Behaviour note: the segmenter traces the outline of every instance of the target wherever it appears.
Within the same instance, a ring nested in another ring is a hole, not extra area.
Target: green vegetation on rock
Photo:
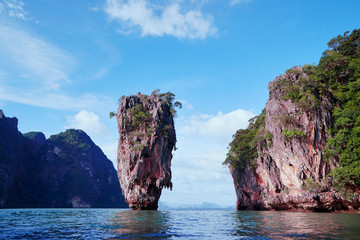
[[[310,178],[307,178],[305,182],[303,183],[302,188],[302,189],[307,190],[312,190],[320,187],[321,186],[320,183]]]
[[[328,44],[328,49],[323,54],[318,65],[306,65],[302,67],[305,75],[297,67],[290,69],[275,82],[270,89],[270,94],[279,89],[284,100],[289,100],[296,104],[299,109],[306,112],[320,109],[323,99],[331,99],[331,127],[328,131],[329,136],[324,147],[323,152],[326,159],[334,159],[339,162],[341,167],[335,168],[330,174],[336,189],[359,190],[360,186],[360,29],[356,29],[350,35],[348,31],[330,40]],[[264,112],[246,129],[238,130],[233,137],[227,157],[224,163],[244,169],[247,165],[254,166],[254,160],[259,154],[254,143],[260,131],[264,131]],[[299,129],[294,118],[289,116],[279,117],[279,122],[286,127],[282,132],[286,139],[306,137],[306,133]],[[267,137],[269,142],[270,135],[262,134]]]
[[[138,93],[137,95],[127,97],[123,96],[119,99],[120,109],[118,113],[112,112],[109,113],[110,118],[117,116],[121,123],[121,132],[123,136],[128,135],[134,138],[129,142],[132,151],[146,151],[146,142],[150,141],[150,137],[154,134],[168,138],[175,135],[171,133],[173,128],[172,121],[176,114],[175,108],[182,108],[182,104],[175,100],[175,94],[169,92],[163,93],[159,93],[159,89],[156,89],[151,95],[147,95]],[[173,148],[176,150],[175,143]],[[176,144],[176,138],[174,140]]]
[[[50,136],[50,140],[61,143],[61,142],[74,146],[78,147],[82,149],[87,149],[91,147],[89,139],[90,139],[88,135],[83,131],[81,130],[69,129],[59,134]]]
[[[227,154],[226,160],[222,163],[225,165],[229,165],[238,169],[245,169],[246,166],[255,167],[255,159],[258,155],[257,150],[257,143],[270,142],[272,138],[272,134],[268,132],[264,132],[265,122],[265,113],[266,115],[265,108],[261,114],[249,120],[249,125],[247,129],[241,129],[236,132],[233,136],[233,141],[229,145],[229,151]]]
[[[322,96],[331,96],[332,101],[332,125],[328,132],[330,136],[323,151],[326,159],[336,159],[342,167],[334,169],[330,175],[333,178],[335,186],[340,189],[346,187],[354,188],[359,188],[360,184],[360,29],[356,29],[349,36],[349,31],[330,40],[328,44],[329,49],[324,52],[318,65],[305,65],[303,68],[308,78],[304,78],[300,72],[295,68],[288,70],[280,80],[274,85],[272,90],[280,88],[284,89],[283,99],[290,100],[295,103],[301,110],[308,111],[316,109],[321,105]],[[295,129],[283,129],[283,133],[287,139],[290,137],[305,137],[304,133],[294,128]],[[291,84],[290,75],[295,76],[300,80],[295,84]]]
[[[329,41],[328,45],[329,49],[324,52],[319,64],[316,69],[315,77],[326,84],[333,96],[334,101],[332,112],[332,127],[329,133],[332,136],[327,140],[326,147],[324,152],[328,158],[336,158],[339,162],[342,168],[335,168],[331,174],[338,188],[348,187],[357,189],[360,185],[360,29],[354,31],[350,34],[346,32]]]
[[[282,126],[289,127],[291,126],[294,127],[298,126],[299,124],[295,118],[287,115],[283,116],[276,117],[276,118]]]
[[[321,95],[327,92],[324,84],[317,79],[313,76],[313,72],[316,67],[313,65],[307,65],[303,66],[303,73],[299,68],[295,67],[287,70],[285,74],[281,76],[279,80],[277,80],[271,90],[271,92],[277,89],[283,89],[283,94],[281,97],[285,100],[290,100],[296,104],[302,111],[310,111],[315,109],[319,107],[321,103]],[[295,84],[292,82],[292,78],[298,79]],[[308,78],[309,74],[313,77]],[[304,75],[305,71],[306,75]]]
[[[147,130],[150,126],[151,120],[151,115],[148,110],[148,109],[145,108],[142,103],[137,103],[134,107],[130,109],[128,113],[129,113],[130,118],[127,119],[125,113],[124,115],[125,119],[129,120],[128,121],[127,126],[129,126],[130,129],[134,130],[138,128],[142,125],[144,125]]]
[[[25,136],[24,137],[34,140],[37,135],[42,133],[40,132],[29,132],[21,135]]]
[[[181,109],[182,107],[182,106],[181,102],[177,101],[175,101],[175,94],[172,93],[168,91],[169,92],[163,93],[159,93],[160,91],[159,89],[155,89],[152,93],[151,95],[153,96],[157,96],[165,102],[163,103],[167,105],[169,110],[173,117],[177,116],[176,115],[176,112],[175,107]]]
[[[323,152],[326,159],[334,159],[340,163],[340,167],[334,168],[330,174],[335,188],[346,195],[351,191],[359,190],[360,186],[360,29],[356,29],[350,35],[348,31],[330,40],[328,44],[329,48],[323,54],[318,65],[306,65],[302,67],[303,72],[296,67],[290,69],[270,86],[270,95],[279,90],[282,99],[293,101],[302,112],[316,111],[322,106],[324,99],[331,99],[331,125],[328,131],[328,136]],[[261,154],[257,152],[257,145],[262,142],[271,143],[272,136],[264,130],[265,120],[264,110],[256,119],[251,120],[248,129],[239,129],[233,137],[233,141],[229,145],[229,152],[224,163],[242,169],[248,166],[254,167],[255,158]],[[301,130],[294,117],[288,116],[279,117],[279,122],[285,127],[282,132],[286,139],[296,138],[301,139],[306,137],[306,133]],[[313,187],[312,183],[308,182],[306,187]]]
[[[176,115],[176,109],[174,108],[178,108],[180,109],[183,107],[182,106],[181,102],[177,101],[175,101],[175,94],[174,94],[170,92],[162,93],[161,94],[159,89],[155,89],[152,93],[151,96],[156,96],[163,100],[163,104],[168,107],[167,108],[174,118]],[[109,117],[112,118],[116,116],[117,115],[115,111],[111,111],[109,114]],[[136,107],[139,108],[133,111],[135,112],[139,112],[141,115],[142,113],[146,114],[144,110],[143,112],[143,109],[138,109],[141,107]],[[149,101],[149,96],[145,95],[140,95],[142,96],[142,100]],[[119,105],[125,97],[123,94],[119,100]],[[138,117],[144,117],[139,115]]]
[[[296,138],[301,139],[306,137],[306,133],[299,129],[293,128],[286,128],[282,130],[281,134],[283,134],[285,136],[286,140],[291,140],[289,139]]]

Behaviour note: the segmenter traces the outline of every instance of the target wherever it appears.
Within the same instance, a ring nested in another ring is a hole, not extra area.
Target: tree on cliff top
[[[171,114],[174,118],[176,116],[176,112],[175,108],[177,108],[181,109],[182,107],[182,106],[181,102],[177,101],[175,101],[175,94],[171,92],[162,93],[161,94],[159,89],[155,89],[151,94],[151,96],[157,96],[162,100],[165,102],[165,103],[169,108]],[[109,117],[112,118],[117,115],[115,111],[111,111],[109,114]],[[119,104],[125,98],[124,94],[119,100]],[[146,96],[145,94],[144,96]]]
[[[332,108],[332,126],[328,132],[330,136],[327,140],[325,147],[323,151],[325,157],[335,159],[340,163],[341,167],[333,169],[330,175],[334,181],[333,182],[338,190],[350,189],[359,191],[360,187],[360,29],[355,29],[351,34],[347,32],[330,40],[328,44],[329,48],[323,54],[318,65],[306,65],[302,68],[309,78],[309,82],[305,81],[299,81],[300,86],[281,86],[285,91],[284,99],[290,100],[297,104],[300,109],[308,110],[308,106],[315,108],[319,107],[321,103],[321,95],[331,95],[333,99]],[[230,149],[224,164],[228,164],[237,167],[244,168],[249,165],[253,167],[253,159],[258,156],[257,148],[252,144],[261,129],[262,113],[255,122],[250,123],[248,128],[243,130],[238,130],[233,137],[233,141],[229,145]],[[317,105],[311,102],[314,97],[319,100]],[[292,68],[286,72],[293,71]]]
[[[329,158],[336,158],[339,162],[342,168],[335,168],[331,174],[335,181],[338,189],[342,189],[345,187],[358,190],[360,186],[360,29],[356,29],[350,34],[347,32],[332,39],[328,42],[329,49],[324,52],[317,68],[316,77],[327,85],[334,98],[334,102],[332,112],[332,127],[330,131],[331,136],[327,141],[325,151],[325,156]]]
[[[182,107],[182,106],[181,102],[177,101],[175,101],[175,94],[172,93],[168,91],[169,92],[164,93],[160,93],[160,91],[159,89],[155,89],[152,93],[151,95],[153,96],[157,96],[161,99],[164,100],[169,107],[170,109],[170,111],[174,118],[176,116],[176,112],[175,107],[178,107],[180,110]]]

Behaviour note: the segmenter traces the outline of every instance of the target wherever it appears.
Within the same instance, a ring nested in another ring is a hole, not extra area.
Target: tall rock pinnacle
[[[171,168],[172,150],[175,148],[176,140],[173,117],[175,112],[173,106],[174,94],[169,92],[164,94],[158,94],[156,90],[151,96],[140,94],[121,98],[119,107],[116,116],[118,124],[119,139],[117,155],[118,167],[118,175],[126,201],[132,209],[139,210],[156,210],[158,206],[158,202],[163,187],[172,189],[171,174]],[[175,106],[182,105],[178,102],[175,102]]]

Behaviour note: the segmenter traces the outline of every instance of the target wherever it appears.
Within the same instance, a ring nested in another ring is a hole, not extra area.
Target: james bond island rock
[[[262,210],[267,209],[309,211],[323,211],[358,210],[360,206],[360,64],[360,31],[355,29],[351,35],[346,33],[329,42],[330,49],[324,52],[318,66],[309,65],[292,68],[269,84],[269,99],[263,112],[258,116],[249,120],[250,124],[247,129],[238,130],[230,144],[230,150],[224,163],[229,165],[234,181],[237,198],[237,209]]]
[[[140,94],[121,98],[119,107],[116,116],[118,124],[119,140],[117,156],[118,164],[118,175],[125,199],[132,209],[141,210],[157,210],[158,203],[163,187],[172,189],[171,174],[171,166],[172,152],[175,148],[176,140],[173,117],[175,113],[174,107],[182,107],[178,101],[173,104],[174,94],[170,93],[159,94],[157,89],[151,96]]]
[[[102,207],[128,207],[122,195],[120,185],[113,164],[93,142],[85,132],[72,129],[46,139],[42,132],[31,132],[23,135],[17,130],[17,118],[7,118],[0,110],[0,208],[41,208]]]

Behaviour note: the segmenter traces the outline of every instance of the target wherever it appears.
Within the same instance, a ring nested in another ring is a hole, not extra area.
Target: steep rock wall
[[[322,94],[317,96],[309,95],[305,101],[289,99],[289,92],[292,86],[301,86],[309,83],[309,79],[301,67],[296,67],[269,83],[269,89],[270,96],[266,105],[265,128],[261,130],[271,134],[272,138],[265,140],[265,144],[256,144],[258,155],[253,166],[247,166],[243,169],[230,166],[230,171],[233,177],[237,198],[237,209],[264,209],[324,211],[346,210],[359,207],[359,199],[347,200],[331,189],[326,179],[331,170],[339,165],[335,159],[324,159],[323,150],[328,135],[327,131],[331,125],[331,95]]]
[[[16,118],[7,118],[0,109],[0,208],[53,208],[92,207],[128,207],[122,194],[116,171],[112,163],[104,154],[99,147],[95,145],[88,135],[84,131],[72,129],[46,139],[42,132],[32,132],[24,134],[18,131]]]
[[[17,118],[7,118],[4,114],[2,110],[0,110],[0,208],[5,207],[7,200],[9,196],[9,191],[11,190],[11,186],[14,181],[16,173],[16,165],[20,166],[19,162],[23,161],[24,157],[20,154],[23,148],[23,140],[20,133],[18,132],[17,127],[18,122]],[[17,170],[20,171],[21,167]]]
[[[166,101],[156,94],[149,96],[138,93],[137,95],[129,96],[122,99],[117,112],[117,117],[119,136],[119,140],[117,156],[118,162],[118,175],[125,199],[132,209],[157,209],[160,196],[163,187],[172,189],[171,174],[171,166],[172,152],[176,143],[176,138],[172,113],[170,108]]]
[[[52,207],[66,207],[87,208],[128,207],[121,192],[121,188],[117,176],[116,171],[112,163],[84,131],[72,129],[69,129],[57,135],[52,135],[41,147],[37,155],[37,159],[40,164],[38,172],[42,184],[40,185],[45,193],[44,197],[47,203],[49,201]]]

